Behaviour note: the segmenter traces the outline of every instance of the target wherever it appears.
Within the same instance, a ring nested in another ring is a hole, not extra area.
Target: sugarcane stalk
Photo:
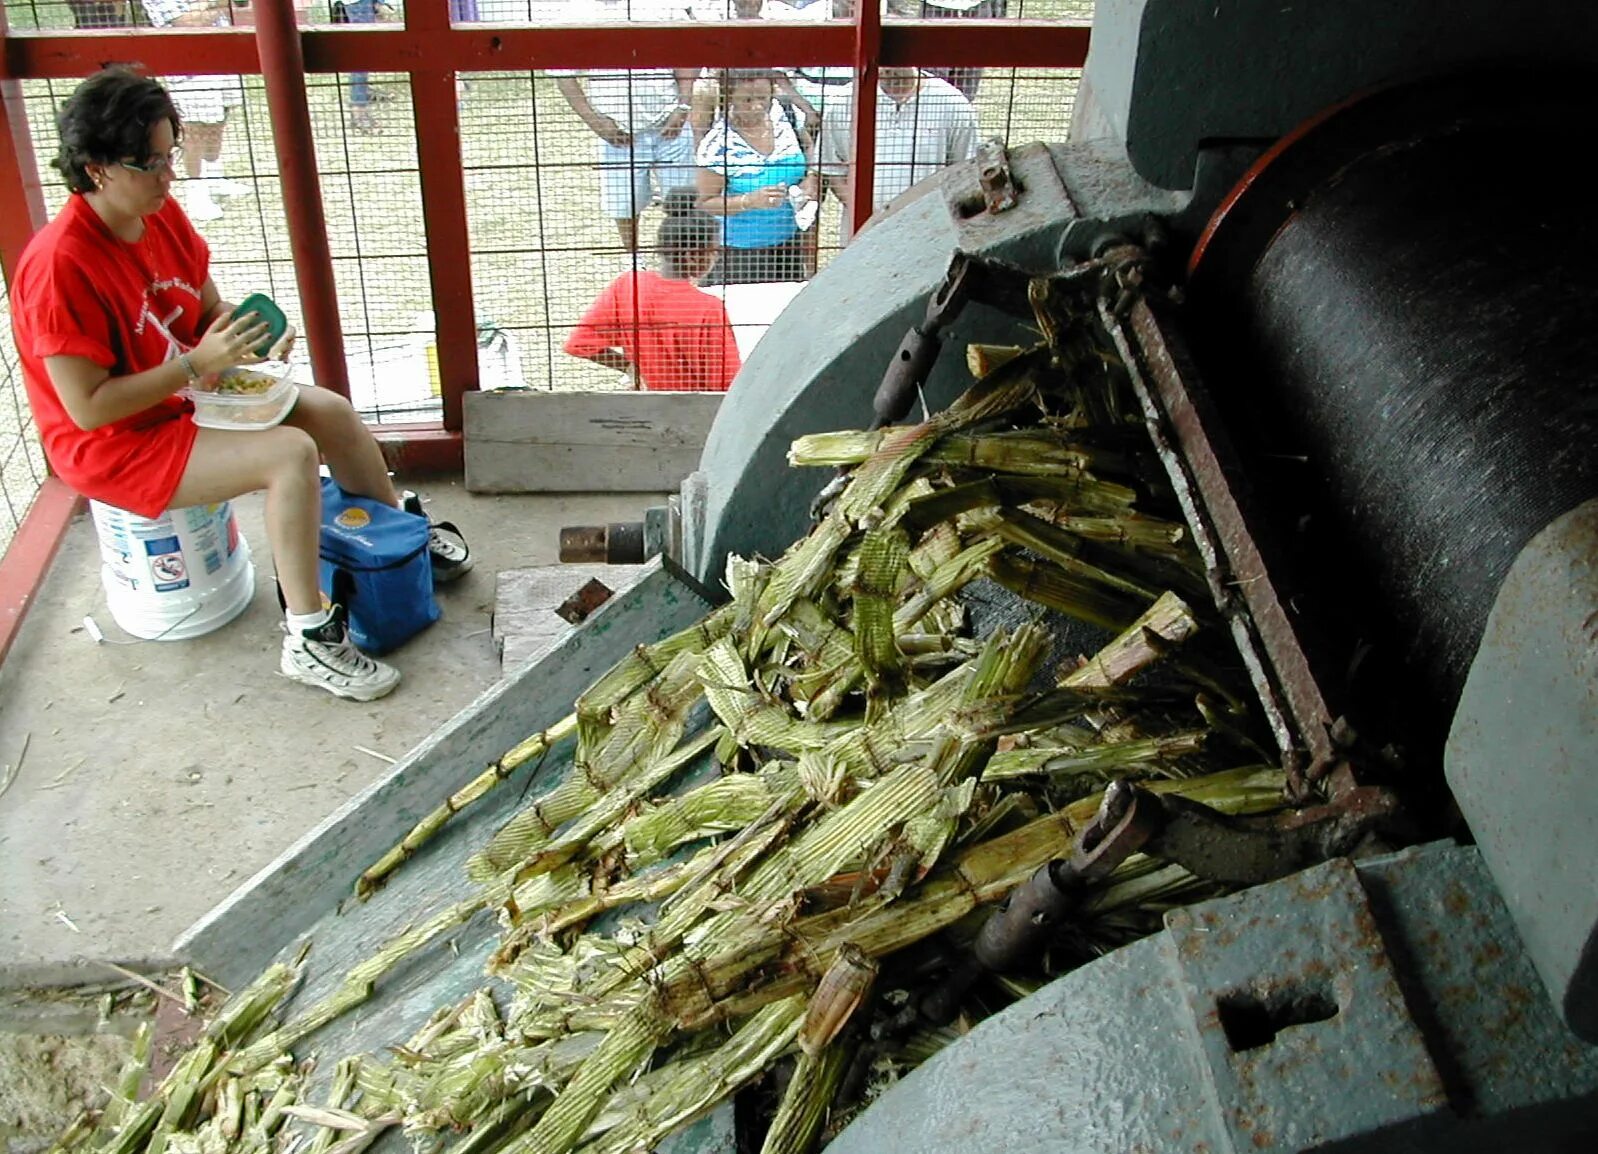
[[[666,801],[625,822],[619,830],[633,868],[640,868],[661,860],[677,846],[690,841],[744,828],[768,810],[775,801],[793,796],[800,784],[797,766],[781,762],[775,770],[757,774],[733,774],[708,783]]]
[[[787,456],[788,465],[795,467],[839,467],[859,464],[874,455],[882,446],[886,430],[838,430],[800,436],[791,443]]]
[[[680,1063],[681,1069],[615,1126],[584,1148],[586,1154],[629,1154],[633,1151],[650,1149],[688,1121],[707,1112],[747,1083],[792,1045],[804,1011],[803,998],[792,998],[767,1006],[745,1023],[725,1042],[707,1056]]]
[[[78,1113],[67,1127],[44,1152],[44,1154],[71,1154],[89,1145],[97,1130],[97,1125],[92,1118],[89,1111],[85,1110]]]
[[[1022,354],[1025,350],[1022,346],[986,344],[973,342],[967,345],[965,357],[968,370],[975,379],[983,377]]]
[[[760,1154],[811,1154],[820,1138],[833,1102],[852,1057],[852,1049],[836,1042],[815,1054],[803,1052],[797,1057],[794,1070],[762,1144]]]
[[[641,688],[660,675],[675,657],[684,652],[703,652],[733,629],[735,605],[727,604],[718,607],[701,620],[658,642],[638,646],[599,678],[576,699],[575,712],[580,718],[607,721],[611,712]]]
[[[1074,577],[1097,584],[1139,603],[1153,602],[1161,595],[1161,589],[1084,559],[1081,542],[1039,518],[1020,510],[1002,509],[976,516],[972,519],[1008,543],[1029,550]]]
[[[239,1079],[223,1076],[214,1089],[215,1104],[212,1121],[223,1139],[231,1144],[239,1138],[244,1122],[244,1096]]]
[[[409,860],[458,813],[487,794],[522,765],[549,752],[553,747],[576,732],[577,718],[572,713],[547,729],[526,739],[491,763],[485,770],[418,823],[398,844],[364,872],[357,881],[356,896],[364,901],[377,891],[391,873]]]
[[[819,749],[855,727],[855,723],[801,721],[767,696],[749,687],[749,676],[736,644],[724,638],[704,654],[699,672],[706,698],[717,717],[743,746],[763,746],[795,754],[806,749]]]
[[[175,1131],[184,1130],[201,1096],[204,1082],[219,1052],[216,1042],[209,1038],[205,1038],[180,1058],[163,1082],[157,1096],[163,1106],[144,1149],[146,1154],[162,1154]]]
[[[565,1154],[572,1149],[604,1103],[604,1098],[616,1081],[638,1068],[671,1033],[670,1025],[652,1004],[639,1005],[607,1034],[597,1050],[579,1068],[531,1130],[502,1147],[503,1154]]]
[[[562,866],[583,852],[600,832],[618,823],[620,818],[649,793],[699,759],[726,731],[719,726],[711,726],[668,756],[657,759],[639,772],[626,775],[623,782],[603,795],[551,843],[530,855],[515,871],[515,880],[518,885],[531,878]]]
[[[1165,592],[1123,632],[1079,667],[1062,675],[1058,682],[1066,688],[1104,688],[1121,685],[1160,660],[1174,647],[1181,644],[1198,631],[1199,624],[1190,607],[1173,592]]]
[[[449,930],[463,924],[488,904],[486,897],[478,896],[449,907],[422,925],[404,932],[384,945],[377,954],[353,967],[335,991],[278,1029],[235,1054],[226,1065],[235,1074],[250,1074],[266,1066],[303,1039],[367,1000],[374,990],[376,981],[412,954]]]
[[[675,746],[686,727],[689,710],[702,694],[698,673],[701,651],[690,647],[677,652],[653,682],[629,698],[597,747],[585,752],[582,747],[561,782],[524,809],[497,831],[483,850],[467,859],[467,877],[485,883],[526,861],[537,850],[549,844],[561,826],[584,813],[611,790],[625,785],[629,778],[644,774]]]
[[[1100,585],[1065,572],[1057,566],[1036,561],[1024,556],[1000,552],[989,559],[986,566],[987,575],[999,584],[1026,599],[1099,627],[1119,632],[1127,628],[1146,608],[1146,603],[1105,589]]]
[[[756,600],[755,610],[756,624],[763,629],[752,631],[750,644],[758,651],[763,630],[780,622],[794,602],[802,598],[813,598],[829,575],[834,557],[855,531],[843,517],[834,512],[830,514],[803,539],[779,560],[771,577]]]
[[[108,1102],[93,1132],[92,1140],[97,1142],[117,1130],[136,1108],[139,1089],[148,1070],[154,1026],[147,1021],[140,1023],[131,1041],[129,1053],[119,1072]]]
[[[866,534],[857,552],[859,568],[852,584],[855,651],[875,704],[883,688],[898,676],[902,661],[895,637],[894,620],[895,601],[901,578],[907,567],[909,547],[904,533],[896,529],[878,528]],[[868,711],[868,724],[873,715]]]
[[[1070,477],[987,476],[949,486],[910,501],[899,522],[911,533],[927,531],[964,513],[984,508],[1044,505],[1056,511],[1056,518],[1073,515],[1088,515],[1111,519],[1129,516],[1137,498],[1136,491],[1124,485],[1083,474]]]
[[[1055,515],[1047,519],[1059,530],[1087,541],[1116,545],[1186,563],[1193,563],[1195,556],[1189,533],[1182,525],[1139,514],[1129,514],[1119,517],[1096,517],[1084,516],[1056,507]]]
[[[358,1059],[345,1058],[338,1063],[331,1079],[326,1101],[326,1110],[323,1117],[309,1117],[303,1107],[289,1107],[286,1112],[302,1120],[312,1121],[319,1127],[308,1148],[308,1154],[326,1154],[341,1132],[365,1129],[365,1120],[356,1115],[344,1113],[343,1107],[356,1087],[360,1063]]]
[[[127,1116],[121,1127],[110,1141],[98,1149],[97,1154],[131,1154],[144,1148],[145,1143],[163,1115],[165,1104],[159,1095],[148,1098]]]
[[[1045,432],[1031,429],[978,434],[958,434],[944,438],[923,458],[929,463],[966,468],[978,468],[1002,474],[1051,477],[1076,477],[1100,469],[1113,472],[1125,471],[1126,459],[1114,452],[1066,442]]]
[[[1200,730],[1129,741],[1070,749],[1039,747],[1010,750],[994,754],[981,775],[984,782],[1002,781],[1025,775],[1041,773],[1056,775],[1092,774],[1108,778],[1146,768],[1167,768],[1175,759],[1196,754],[1204,748],[1209,732]]]
[[[977,540],[950,559],[938,565],[919,590],[912,594],[894,613],[894,628],[897,633],[908,632],[930,612],[936,604],[985,573],[988,565],[1003,547],[1003,542],[993,536]]]
[[[276,1087],[254,1121],[249,1125],[246,1135],[246,1145],[252,1148],[268,1146],[287,1118],[286,1109],[296,1101],[298,1094],[298,1084],[294,1081],[285,1081]]]

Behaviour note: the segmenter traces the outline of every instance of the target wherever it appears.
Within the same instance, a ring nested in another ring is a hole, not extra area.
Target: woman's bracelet
[[[202,379],[188,352],[181,352],[177,359],[183,369],[190,384],[196,384]]]

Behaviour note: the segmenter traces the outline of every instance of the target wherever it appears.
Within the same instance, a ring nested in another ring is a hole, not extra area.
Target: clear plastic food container
[[[193,418],[197,425],[207,428],[241,430],[255,430],[273,427],[282,421],[293,406],[297,392],[290,365],[279,362],[263,362],[252,366],[227,369],[217,375],[214,388],[209,380],[202,386],[191,386],[184,391],[195,407]]]

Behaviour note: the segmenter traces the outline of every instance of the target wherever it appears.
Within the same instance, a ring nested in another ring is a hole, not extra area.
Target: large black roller
[[[1547,523],[1598,492],[1598,196],[1572,178],[1576,126],[1593,124],[1592,83],[1549,86],[1511,75],[1482,93],[1481,77],[1390,91],[1335,114],[1277,151],[1222,209],[1199,260],[1194,289],[1209,307],[1207,374],[1222,404],[1239,423],[1244,452],[1270,479],[1281,532],[1303,532],[1308,600],[1343,618],[1334,630],[1376,636],[1394,660],[1382,693],[1406,693],[1434,726],[1452,713],[1498,587],[1518,552]]]

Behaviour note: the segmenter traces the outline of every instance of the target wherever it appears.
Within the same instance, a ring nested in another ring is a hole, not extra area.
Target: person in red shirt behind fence
[[[695,285],[715,262],[721,244],[717,220],[697,207],[695,189],[681,188],[670,191],[665,200],[666,217],[658,232],[661,271],[629,271],[611,283],[582,317],[564,346],[564,351],[630,375],[635,386],[654,391],[726,391],[742,364],[723,302]]]

